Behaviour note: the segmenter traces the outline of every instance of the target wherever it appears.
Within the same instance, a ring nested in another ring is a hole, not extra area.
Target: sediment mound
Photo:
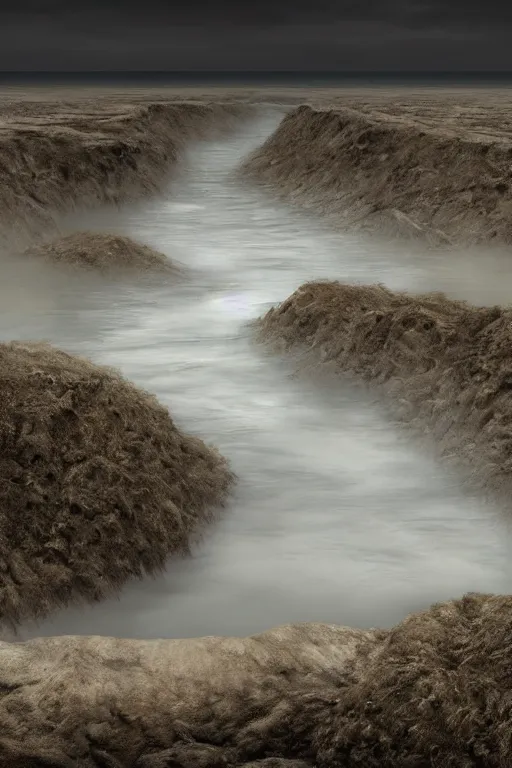
[[[96,637],[63,637],[39,639],[20,644],[0,643],[0,727],[0,765],[28,768],[43,764],[55,768],[160,768],[171,765],[186,768],[314,768],[422,768],[426,765],[499,768],[512,764],[511,728],[512,710],[510,692],[512,596],[469,595],[410,616],[392,629],[367,631],[319,624],[287,625],[252,637],[141,641]]]
[[[512,343],[512,310],[498,308],[478,308],[462,302],[452,301],[442,294],[416,296],[392,292],[381,286],[344,285],[338,282],[313,282],[304,285],[279,306],[270,310],[256,325],[259,338],[279,342],[287,348],[299,345],[310,351],[316,359],[345,373],[354,374],[380,388],[397,407],[397,414],[404,420],[425,429],[434,436],[444,455],[457,457],[470,467],[473,481],[490,486],[496,491],[510,491],[512,477],[512,364],[510,358]]]
[[[214,132],[231,128],[250,112],[249,105],[224,104],[206,104],[185,102],[112,105],[107,98],[99,98],[93,101],[81,100],[70,103],[30,103],[10,104],[8,111],[0,113],[0,226],[5,237],[19,239],[52,228],[55,215],[79,207],[89,208],[104,204],[127,202],[158,191],[189,142]]]
[[[414,120],[414,115],[388,115],[381,109],[366,113],[345,107],[335,110],[317,110],[307,106],[302,106],[285,116],[277,130],[242,166],[242,174],[271,185],[287,198],[331,217],[340,225],[384,229],[388,234],[426,238],[433,244],[451,242],[477,243],[491,241],[512,244],[512,185],[510,177],[512,142],[510,135],[505,133],[495,135],[485,124],[494,122],[488,110],[480,129],[469,130],[462,119],[447,126],[440,115],[437,124],[425,125],[425,120]],[[451,107],[446,103],[439,108],[446,113]]]
[[[33,257],[42,258],[55,263],[61,263],[82,268],[90,268],[102,271],[117,270],[133,270],[159,272],[178,272],[178,270],[165,255],[152,249],[125,236],[91,232],[75,232],[75,233],[30,248],[24,253]]]
[[[116,372],[42,344],[12,343],[0,345],[0,622],[14,625],[29,617],[42,617],[53,609],[79,599],[94,600],[121,586],[128,578],[162,570],[168,555],[187,553],[190,538],[214,517],[210,507],[223,501],[232,478],[224,459],[200,440],[181,433],[156,399],[127,382]]]

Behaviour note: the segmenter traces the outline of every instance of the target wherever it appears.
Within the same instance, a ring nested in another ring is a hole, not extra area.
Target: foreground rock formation
[[[421,768],[432,765],[444,768],[503,768],[512,764],[512,708],[510,692],[512,597],[470,595],[410,616],[391,630],[364,631],[322,624],[287,625],[253,637],[141,641],[94,637],[64,637],[33,640],[22,644],[0,643],[0,764],[14,768],[188,768],[306,768]]]
[[[115,104],[104,98],[55,103],[38,101],[10,103],[7,111],[0,111],[0,226],[4,237],[26,238],[28,233],[34,234],[52,227],[55,215],[75,208],[88,208],[106,203],[115,204],[132,200],[157,191],[189,142],[216,131],[233,127],[250,109],[244,105],[191,103],[187,102],[130,104],[128,94],[125,103]]]
[[[431,433],[446,456],[456,456],[470,467],[473,479],[505,494],[511,490],[512,470],[512,371],[510,359],[512,344],[512,310],[500,308],[478,308],[462,302],[452,301],[442,294],[418,296],[392,292],[381,286],[348,285],[337,282],[312,282],[304,285],[256,324],[259,338],[280,343],[286,348],[300,346],[310,351],[316,360],[369,382],[381,389],[397,407],[397,413],[402,419]]]
[[[117,373],[43,344],[10,343],[0,345],[0,622],[15,624],[29,617],[42,617],[56,607],[78,600],[95,600],[120,587],[127,579],[162,569],[169,554],[186,554],[191,538],[214,517],[212,506],[222,503],[233,478],[223,457],[197,439],[179,432],[166,410],[153,397],[130,384]]]
[[[512,186],[510,178],[510,166],[512,155],[512,136],[504,112],[487,110],[478,124],[476,107],[458,108],[457,120],[449,121],[450,103],[439,104],[437,115],[429,118],[418,114],[419,108],[394,114],[384,104],[366,112],[345,107],[330,110],[301,106],[286,116],[274,134],[243,165],[242,172],[253,179],[271,185],[287,198],[330,217],[343,226],[378,228],[395,235],[427,238],[432,243],[461,242],[469,243],[488,242],[512,243]]]
[[[54,263],[66,264],[75,267],[92,269],[104,272],[113,270],[117,271],[130,270],[177,274],[178,270],[165,255],[154,250],[125,236],[115,235],[99,232],[75,232],[75,233],[44,243],[30,247],[25,253],[30,256],[47,260]]]

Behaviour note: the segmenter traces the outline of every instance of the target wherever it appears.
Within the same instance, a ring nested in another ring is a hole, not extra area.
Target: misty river
[[[115,367],[166,403],[179,427],[217,445],[240,478],[227,508],[187,560],[171,561],[164,575],[127,584],[119,596],[94,605],[68,608],[39,624],[25,625],[19,638],[56,634],[97,634],[137,637],[181,637],[214,634],[245,635],[288,621],[318,621],[359,626],[390,626],[409,612],[472,590],[506,593],[512,590],[512,573],[509,567],[509,533],[493,506],[463,492],[456,476],[444,469],[359,388],[318,375],[296,375],[293,360],[277,357],[253,342],[247,324],[309,279],[330,278],[356,282],[383,282],[391,288],[418,291],[435,288],[475,301],[508,301],[500,274],[499,252],[484,260],[466,253],[464,267],[418,246],[392,246],[358,236],[332,231],[322,221],[289,206],[232,176],[240,161],[274,129],[280,117],[273,112],[243,127],[236,135],[191,147],[184,167],[173,177],[166,195],[118,210],[108,209],[66,218],[63,228],[120,231],[161,251],[190,270],[190,278],[169,287],[147,280],[115,282],[87,274],[74,275],[43,264],[36,266],[8,259],[1,294],[0,329],[2,339],[45,339],[66,350]]]

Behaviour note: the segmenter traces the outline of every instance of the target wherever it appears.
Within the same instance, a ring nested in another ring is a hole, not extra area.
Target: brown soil
[[[243,83],[236,85],[168,85],[164,86],[136,85],[119,86],[113,85],[67,85],[57,84],[46,85],[0,86],[0,112],[18,113],[35,108],[43,112],[54,107],[56,103],[76,106],[77,102],[97,103],[102,101],[110,106],[125,108],[127,104],[167,103],[176,101],[192,103],[242,103],[298,106],[305,103],[323,109],[349,106],[365,111],[382,110],[387,114],[406,114],[419,120],[435,123],[452,124],[459,130],[462,122],[465,128],[478,130],[490,122],[497,126],[511,114],[512,98],[509,88],[484,85],[467,86],[445,85],[439,87],[372,85],[345,86],[341,85],[323,86],[248,85]]]
[[[199,136],[231,128],[240,119],[251,115],[256,104],[279,105],[289,108],[304,102],[314,106],[294,109],[264,148],[245,167],[244,172],[270,183],[295,201],[329,215],[342,226],[379,227],[393,234],[425,237],[433,243],[491,241],[511,242],[510,141],[512,130],[512,102],[507,89],[463,88],[418,89],[402,88],[289,88],[277,87],[101,88],[52,86],[47,88],[0,88],[0,170],[6,183],[0,187],[0,230],[12,229],[17,239],[25,237],[28,225],[38,231],[52,226],[54,213],[74,207],[126,201],[157,190],[186,143]]]
[[[455,455],[471,468],[474,481],[487,484],[497,490],[510,491],[512,478],[512,366],[509,358],[512,341],[512,310],[500,308],[477,308],[465,303],[453,301],[442,294],[415,296],[392,292],[381,286],[356,286],[333,282],[312,282],[304,285],[278,307],[270,310],[257,325],[259,338],[281,342],[285,347],[304,346],[325,364],[377,385],[396,405],[401,418],[426,430],[434,436],[445,456]]]
[[[503,768],[512,764],[510,690],[512,598],[508,596],[470,595],[414,614],[389,631],[367,631],[319,624],[287,625],[253,637],[141,641],[94,637],[64,637],[40,639],[20,644],[1,643],[0,764],[14,768],[104,768],[201,768],[314,768],[421,768],[430,764],[445,768]]]
[[[52,227],[55,215],[77,206],[85,208],[107,203],[122,203],[159,190],[170,169],[180,157],[186,144],[212,132],[230,128],[246,114],[248,108],[242,105],[186,103],[111,103],[105,98],[92,101],[78,99],[73,102],[5,102],[0,110],[0,228],[5,239],[27,240],[27,232],[36,234]]]
[[[162,570],[169,554],[187,554],[191,537],[214,518],[212,506],[222,503],[233,479],[224,459],[199,439],[181,433],[171,419],[167,410],[153,397],[125,381],[118,373],[43,344],[0,344],[0,621],[14,625],[29,617],[42,617],[53,609],[78,599],[95,600],[120,587],[128,578]]]
[[[89,268],[102,271],[117,270],[129,270],[176,273],[179,271],[165,255],[154,250],[125,236],[91,232],[77,232],[52,241],[31,247],[24,253],[37,258],[42,258],[55,263],[60,263],[82,268]]]
[[[447,100],[428,112],[411,103],[408,110],[384,105],[355,109],[349,106],[326,110],[304,105],[289,113],[272,136],[243,165],[241,171],[250,178],[273,186],[285,197],[331,218],[340,226],[384,229],[385,234],[425,238],[432,243],[512,243],[512,112],[509,107],[494,110],[451,104]]]

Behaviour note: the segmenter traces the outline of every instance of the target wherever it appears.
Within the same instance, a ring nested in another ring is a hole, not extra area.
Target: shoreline
[[[482,127],[485,118],[475,108],[456,105],[444,108],[444,119],[435,120],[434,114],[415,114],[413,105],[409,104],[409,113],[397,114],[391,105],[372,104],[365,110],[346,106],[330,109],[303,105],[288,113],[272,136],[240,168],[241,175],[266,186],[285,200],[325,217],[336,227],[376,232],[392,238],[425,240],[431,245],[512,245],[512,112],[507,116],[506,109],[489,119],[490,126]]]
[[[246,105],[184,102],[150,102],[139,104],[111,104],[105,99],[92,102],[86,99],[54,106],[51,102],[21,102],[0,104],[0,170],[4,179],[0,189],[0,234],[6,242],[26,245],[35,237],[56,229],[55,217],[79,209],[89,209],[104,204],[120,204],[159,192],[188,143],[228,130],[247,117],[248,109]]]
[[[323,367],[340,377],[355,381],[381,396],[393,418],[429,438],[439,456],[464,470],[468,486],[475,490],[489,492],[510,510],[509,493],[512,483],[509,449],[512,439],[512,398],[510,393],[508,356],[512,311],[499,307],[477,307],[463,301],[452,300],[442,293],[420,294],[392,291],[381,285],[352,285],[334,281],[308,282],[254,323],[256,338],[279,350],[305,352],[304,364]]]
[[[0,699],[0,765],[13,768],[89,768],[165,768],[172,765],[182,768],[321,768],[418,768],[433,761],[458,768],[475,764],[495,768],[510,764],[512,753],[508,737],[510,646],[507,642],[512,611],[511,596],[469,595],[411,615],[390,630],[362,630],[316,623],[284,625],[251,637],[209,637],[180,640],[131,640],[102,637],[64,637],[37,639],[20,644],[0,643],[2,695]]]

